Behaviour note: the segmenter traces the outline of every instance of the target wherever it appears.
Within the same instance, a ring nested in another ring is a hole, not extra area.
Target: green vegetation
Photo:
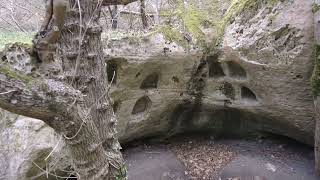
[[[316,3],[313,3],[312,8],[312,12],[315,13],[320,10],[320,5]]]
[[[171,25],[163,25],[165,26],[160,26],[158,30],[156,31],[162,33],[165,37],[166,40],[170,42],[175,42],[181,46],[183,47],[187,47],[188,45],[186,40],[184,39],[182,34],[178,28],[174,27]]]
[[[206,53],[215,51],[215,50],[220,43],[226,27],[235,17],[240,15],[245,10],[250,16],[262,6],[272,7],[277,4],[280,0],[218,0],[204,1],[190,0],[186,3],[181,0],[177,0],[175,1],[169,1],[171,8],[159,11],[162,20],[161,24],[155,27],[154,31],[149,33],[141,32],[127,32],[113,31],[108,34],[110,40],[117,40],[127,38],[134,43],[139,42],[145,38],[153,35],[157,33],[162,33],[167,41],[174,42],[185,48],[191,48],[188,46],[193,45],[201,47]],[[208,37],[205,32],[211,33]],[[211,40],[207,38],[211,35]],[[272,17],[271,20],[276,17]]]
[[[127,170],[126,166],[121,166],[118,170],[118,174],[115,175],[115,180],[127,180],[126,174],[127,176]]]
[[[19,73],[15,71],[10,69],[9,67],[3,65],[1,66],[0,67],[0,72],[11,78],[23,81],[23,82],[28,83],[32,81],[32,77],[25,75]]]
[[[266,6],[272,7],[277,4],[279,0],[231,0],[217,1],[211,2],[200,8],[196,5],[199,2],[191,0],[187,6],[180,0],[176,1],[176,7],[172,12],[165,11],[160,14],[169,18],[167,25],[162,26],[159,28],[159,32],[163,33],[168,40],[173,41],[184,47],[185,47],[187,42],[184,38],[184,33],[189,33],[192,37],[196,39],[196,43],[204,48],[208,51],[212,51],[214,47],[219,44],[221,38],[224,34],[225,28],[232,20],[235,17],[239,15],[244,11],[249,11],[253,10],[256,11],[262,3]],[[210,28],[215,35],[213,40],[211,44],[206,44],[205,35],[203,31],[204,28]],[[223,9],[221,7],[221,4],[230,2],[230,6],[225,13],[218,11]]]
[[[311,79],[311,85],[313,94],[315,97],[319,95],[320,93],[320,45],[315,45],[314,49],[315,65],[313,73]]]
[[[2,49],[4,48],[6,44],[10,43],[19,42],[28,44],[32,44],[32,39],[34,34],[32,33],[14,32],[0,32],[0,49]]]
[[[185,7],[182,1],[178,4],[178,8],[177,13],[181,19],[185,27],[187,32],[191,33],[199,42],[203,41],[205,37],[205,35],[201,29],[202,25],[206,19],[206,17],[201,14],[201,12],[192,6],[189,6]]]
[[[202,11],[195,6],[191,5],[193,2],[189,5],[185,5],[183,1],[179,0],[175,2],[175,8],[173,8],[173,11],[162,11],[161,16],[167,17],[167,21],[165,25],[159,26],[158,31],[162,33],[168,41],[175,42],[183,47],[187,48],[189,44],[188,39],[189,34],[200,46],[205,46],[205,35],[202,28],[205,23],[210,21],[210,17]]]
[[[267,6],[274,6],[279,1],[277,0],[232,0],[232,2],[226,13],[220,23],[219,30],[218,32],[222,34],[223,34],[226,26],[231,20],[233,18],[241,13],[245,10],[252,9],[257,9],[259,5],[260,4],[264,2],[265,2]]]

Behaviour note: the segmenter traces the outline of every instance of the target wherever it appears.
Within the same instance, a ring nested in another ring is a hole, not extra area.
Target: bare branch
[[[130,11],[126,10],[123,10],[119,13],[123,14],[127,14],[130,15],[130,14],[134,15],[141,16],[141,12]],[[145,15],[150,17],[154,17],[155,15],[150,13],[146,13]]]
[[[116,5],[126,5],[133,2],[138,1],[136,0],[104,0],[102,4],[103,6]]]

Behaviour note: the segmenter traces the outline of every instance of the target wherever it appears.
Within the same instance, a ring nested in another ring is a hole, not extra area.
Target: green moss
[[[180,6],[179,8],[180,10],[179,15],[182,20],[187,32],[191,33],[199,42],[200,44],[203,40],[204,42],[205,35],[202,30],[201,27],[202,27],[202,23],[206,20],[206,17],[203,16],[200,11],[191,6],[184,7],[182,3],[182,1],[179,6]]]
[[[0,49],[2,49],[4,48],[6,44],[12,43],[19,42],[27,44],[32,44],[32,39],[34,35],[34,33],[30,33],[16,32],[0,32]]]
[[[266,6],[271,7],[275,6],[279,1],[280,0],[232,0],[231,4],[224,15],[221,19],[220,21],[216,22],[215,27],[215,31],[217,34],[217,39],[211,44],[212,45],[207,47],[207,51],[213,51],[214,48],[220,43],[225,31],[226,26],[234,19],[234,17],[238,16],[243,12],[247,12],[251,10],[257,10],[262,3]]]
[[[267,5],[273,6],[277,4],[279,1],[280,0],[268,0],[267,3]]]
[[[117,173],[114,178],[116,180],[126,180],[127,178],[127,169],[125,165],[124,165],[119,168]]]
[[[258,6],[259,0],[233,0],[230,6],[225,14],[223,18],[219,23],[218,30],[219,35],[220,33],[220,37],[224,32],[226,25],[230,23],[231,19],[238,15],[246,9],[250,9]]]
[[[159,27],[159,29],[157,31],[164,35],[165,39],[170,42],[175,42],[183,47],[185,47],[187,46],[187,42],[184,39],[182,34],[179,29],[175,28],[170,25],[166,25]]]
[[[312,8],[312,12],[315,13],[319,11],[320,9],[320,5],[316,3],[313,3]]]
[[[225,28],[234,18],[242,13],[242,12],[255,11],[263,4],[265,6],[271,7],[277,4],[280,0],[219,0],[203,1],[200,6],[198,0],[189,0],[186,5],[183,0],[169,1],[172,8],[160,11],[159,13],[163,21],[153,32],[141,35],[137,34],[133,34],[114,32],[109,35],[111,40],[116,40],[124,38],[129,38],[134,43],[145,37],[151,36],[157,33],[162,33],[167,41],[175,42],[185,48],[189,48],[189,43],[185,37],[190,35],[192,38],[192,43],[203,48],[205,52],[213,52],[219,44],[224,34]],[[202,29],[210,29],[209,32],[213,34],[213,40],[206,40],[206,36]],[[224,8],[230,5],[226,12],[224,12]],[[135,36],[132,38],[129,36]]]
[[[318,96],[320,93],[320,45],[315,45],[314,49],[314,53],[315,63],[314,70],[311,79],[311,83],[312,91],[314,96]]]
[[[32,77],[21,74],[15,71],[10,69],[9,67],[5,66],[0,66],[0,72],[11,78],[23,81],[23,82],[27,83],[31,82],[33,78]]]
[[[187,34],[191,36],[194,42],[203,47],[205,39],[205,35],[202,29],[202,25],[211,19],[205,15],[201,10],[196,8],[192,5],[185,5],[183,1],[178,0],[174,3],[176,7],[172,10],[162,11],[160,16],[165,16],[167,19],[166,25],[162,25],[158,27],[158,31],[164,35],[166,39],[170,41],[175,42],[183,47],[187,48],[189,46],[188,42],[186,38],[184,38]]]

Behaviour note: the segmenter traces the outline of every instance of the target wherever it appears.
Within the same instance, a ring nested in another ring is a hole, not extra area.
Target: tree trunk
[[[314,147],[315,157],[315,168],[318,174],[319,172],[320,174],[320,122],[319,124],[320,118],[320,98],[318,97],[314,100],[316,115],[316,119],[315,136],[315,143]]]
[[[108,0],[101,1],[91,0],[70,0],[63,28],[58,30],[62,32],[58,47],[52,56],[52,49],[45,49],[45,53],[39,51],[34,54],[33,48],[19,44],[10,45],[4,52],[0,53],[0,107],[9,111],[26,116],[43,120],[56,131],[64,137],[73,159],[73,163],[79,179],[92,180],[125,179],[126,175],[123,159],[120,150],[120,145],[116,136],[116,121],[108,91],[108,81],[101,41],[101,33],[102,29],[99,23],[99,19],[102,5],[126,4],[135,0],[124,0],[120,1]],[[50,23],[48,29],[56,31],[57,27]],[[59,16],[53,15],[53,21]],[[48,47],[55,46],[49,43]]]
[[[319,73],[320,67],[320,11],[316,11],[314,15],[314,26],[315,46],[315,66],[313,74],[312,82],[313,86],[319,86],[320,84],[320,71]],[[320,92],[315,91],[320,87],[313,87],[314,91],[314,102],[316,115],[316,119],[315,126],[316,124],[315,131],[315,142],[314,146],[315,158],[315,168],[318,173],[320,173]],[[314,4],[315,6],[319,6],[320,4],[320,0],[315,0]]]
[[[141,18],[144,30],[145,29],[149,28],[148,27],[148,22],[146,14],[146,11],[145,0],[140,0],[140,4],[141,2],[140,6]]]
[[[109,177],[119,174],[117,171],[123,168],[124,165],[120,150],[120,145],[116,137],[116,124],[111,102],[107,93],[107,82],[106,65],[102,48],[101,39],[101,35],[102,29],[99,23],[101,5],[99,1],[80,0],[80,6],[83,12],[82,14],[82,22],[80,22],[80,15],[78,9],[77,1],[71,1],[71,7],[75,7],[75,9],[71,8],[65,23],[65,27],[62,32],[60,57],[62,61],[62,68],[64,73],[70,76],[65,79],[67,83],[71,84],[75,89],[79,89],[85,95],[84,102],[84,106],[87,108],[85,112],[87,117],[91,121],[93,122],[100,137],[100,142],[98,142],[93,146],[102,146],[104,150],[101,155],[102,159],[94,161],[86,167],[84,166],[82,158],[86,156],[86,154],[81,154],[82,150],[75,148],[74,151],[79,153],[74,156],[75,161],[78,157],[80,163],[75,166],[94,171],[100,171],[101,177],[106,177],[110,171]],[[79,141],[76,138],[70,142]],[[64,56],[67,54],[72,56]],[[78,66],[76,65],[78,60]]]
[[[110,11],[111,20],[112,28],[113,30],[117,29],[118,25],[118,16],[117,18],[118,14],[118,7],[119,6],[115,5],[112,10],[110,6],[108,6],[109,13]]]

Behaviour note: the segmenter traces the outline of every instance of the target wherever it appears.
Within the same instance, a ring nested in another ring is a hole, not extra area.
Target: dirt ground
[[[314,167],[314,161],[313,148],[282,137],[275,137],[263,139],[215,139],[211,137],[197,136],[193,136],[187,137],[179,137],[175,138],[169,142],[159,143],[136,143],[125,148],[124,155],[127,163],[129,180],[225,180],[320,180],[320,177],[315,174]]]

